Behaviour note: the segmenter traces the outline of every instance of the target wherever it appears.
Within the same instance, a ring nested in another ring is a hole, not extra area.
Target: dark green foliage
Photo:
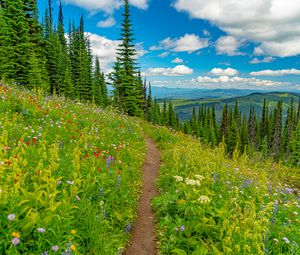
[[[292,99],[287,112],[285,123],[282,120],[282,102],[278,102],[276,109],[269,113],[269,103],[265,99],[261,118],[257,117],[254,107],[251,107],[248,114],[241,115],[237,100],[233,109],[230,109],[226,103],[223,109],[222,118],[218,126],[214,107],[208,109],[202,105],[199,109],[197,122],[195,119],[195,108],[193,110],[191,119],[186,121],[182,124],[178,124],[182,131],[186,133],[198,136],[204,143],[212,146],[216,146],[221,142],[223,142],[229,155],[233,156],[240,153],[248,153],[252,154],[256,151],[261,151],[263,159],[271,155],[277,161],[281,160],[287,162],[297,165],[298,159],[300,153],[299,148],[299,130],[297,132],[297,124],[299,129],[299,121],[298,117],[299,111],[299,105],[297,111]]]
[[[105,106],[108,104],[108,99],[107,90],[104,73],[102,72],[101,72],[99,59],[97,58],[96,57],[95,71],[94,69],[93,80],[93,99],[95,103],[100,105]]]
[[[145,109],[145,101],[144,88],[142,80],[140,74],[135,70],[137,69],[135,61],[136,56],[136,52],[135,47],[133,43],[133,33],[128,0],[125,0],[122,26],[121,31],[121,42],[117,51],[117,60],[114,67],[114,71],[111,75],[111,80],[113,81],[113,85],[115,89],[114,97],[115,104],[125,112],[130,115],[135,116],[142,116]]]

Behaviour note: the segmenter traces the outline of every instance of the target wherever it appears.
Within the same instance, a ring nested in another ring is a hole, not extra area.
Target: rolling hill
[[[298,102],[300,98],[300,93],[286,92],[274,92],[266,93],[256,92],[249,95],[229,98],[203,98],[190,100],[182,99],[178,99],[172,100],[175,110],[179,115],[180,120],[185,120],[190,118],[194,107],[198,110],[200,106],[205,105],[203,106],[210,107],[215,106],[217,118],[220,119],[224,105],[227,103],[230,107],[234,107],[236,101],[238,102],[241,112],[247,114],[249,113],[250,106],[254,106],[257,113],[260,117],[262,111],[264,99],[268,100],[270,109],[273,109],[277,102],[283,101],[284,114],[286,111],[287,107],[290,103],[293,97],[295,103],[299,103]]]

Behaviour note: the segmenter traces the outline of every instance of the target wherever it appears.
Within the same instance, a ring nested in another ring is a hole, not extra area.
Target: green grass
[[[0,86],[0,254],[63,254],[121,254],[130,237],[129,229],[136,216],[137,200],[140,190],[141,180],[140,171],[144,160],[146,149],[143,133],[147,133],[156,141],[161,150],[162,164],[158,181],[160,196],[154,199],[152,203],[157,219],[159,254],[246,254],[300,254],[300,206],[299,196],[300,178],[299,169],[286,167],[269,161],[265,162],[261,161],[259,156],[251,160],[244,155],[234,155],[232,161],[226,157],[222,146],[212,149],[204,146],[192,137],[170,131],[166,128],[153,126],[135,118],[129,118],[109,109],[100,109],[91,104],[69,102],[60,98],[37,96],[28,92]]]
[[[140,190],[140,171],[145,153],[145,144],[142,133],[137,120],[120,115],[110,110],[102,110],[92,105],[77,104],[57,98],[49,98],[15,90],[0,88],[0,234],[0,254],[41,254],[47,251],[51,254],[60,254],[64,251],[71,251],[75,254],[116,254],[123,250],[129,238],[128,230],[135,217],[138,197]],[[55,248],[60,247],[57,252],[51,250]],[[15,246],[12,241],[19,243]]]
[[[158,144],[161,150],[162,165],[158,182],[160,196],[153,200],[153,207],[156,213],[159,237],[159,248],[162,254],[230,254],[234,255],[241,254],[300,254],[300,209],[299,199],[292,192],[299,194],[300,181],[299,169],[294,169],[268,162],[255,162],[243,156],[234,155],[234,160],[226,159],[222,146],[214,150],[204,147],[195,139],[182,134],[174,133],[165,128],[149,126],[148,131]]]

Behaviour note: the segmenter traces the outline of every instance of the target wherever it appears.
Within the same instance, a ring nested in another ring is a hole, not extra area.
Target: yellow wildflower
[[[20,238],[20,236],[21,236],[19,232],[14,232],[13,231],[12,236],[16,238]]]
[[[73,252],[74,251],[76,250],[76,246],[75,245],[71,245],[70,248]]]
[[[70,233],[74,235],[78,232],[74,229],[73,230],[72,229]]]

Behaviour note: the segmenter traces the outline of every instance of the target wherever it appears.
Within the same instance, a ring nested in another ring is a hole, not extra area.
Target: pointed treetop
[[[59,11],[58,20],[58,24],[61,24],[63,26],[64,25],[63,22],[63,15],[62,4],[61,0],[60,0],[59,5]]]

